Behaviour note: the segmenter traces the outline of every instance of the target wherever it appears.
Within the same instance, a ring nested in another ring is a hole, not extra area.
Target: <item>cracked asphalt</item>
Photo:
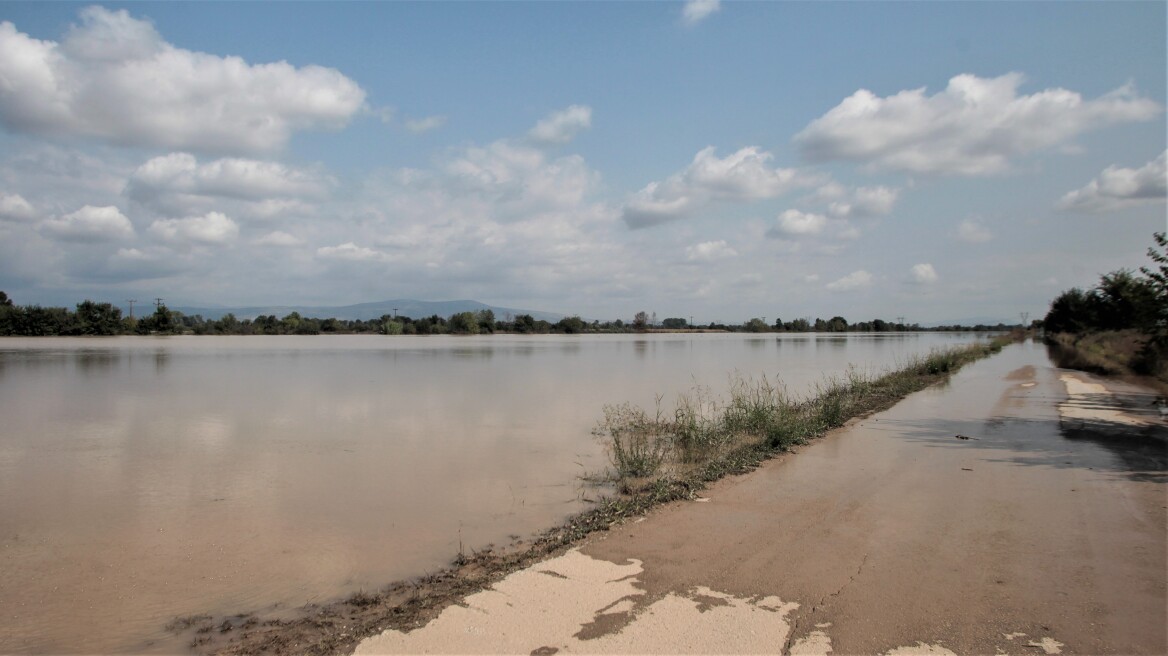
[[[472,651],[482,653],[820,653],[873,654],[1017,653],[1168,654],[1166,587],[1168,429],[1154,407],[1155,394],[1140,388],[1054,367],[1040,344],[1017,344],[958,373],[947,385],[915,393],[890,410],[856,422],[751,473],[721,481],[704,492],[709,502],[671,504],[556,558],[517,573],[409,634],[389,631],[360,645],[359,653]]]

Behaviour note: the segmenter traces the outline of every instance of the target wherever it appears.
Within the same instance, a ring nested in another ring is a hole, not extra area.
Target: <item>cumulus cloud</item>
[[[1064,144],[1084,132],[1115,123],[1150,120],[1163,110],[1158,103],[1138,96],[1129,85],[1092,100],[1084,100],[1079,93],[1057,87],[1028,95],[1017,94],[1024,77],[1016,72],[993,78],[982,78],[967,73],[951,78],[946,89],[928,97],[923,87],[882,98],[863,88],[811,123],[794,138],[805,156],[813,161],[846,160],[866,163],[882,168],[921,173],[984,175],[1007,170],[1011,158]]]
[[[80,24],[73,26],[61,42],[34,39],[10,22],[0,23],[0,120],[10,130],[50,136],[77,135],[102,139],[116,144],[226,153],[257,153],[281,148],[296,130],[343,127],[365,104],[365,91],[337,70],[311,65],[297,68],[286,62],[250,64],[238,57],[225,57],[178,48],[166,42],[148,21],[134,18],[125,10],[112,11],[95,5],[80,11]]]
[[[843,292],[857,290],[869,287],[872,282],[872,275],[868,272],[864,270],[858,270],[825,285],[825,288],[830,291]]]
[[[434,115],[418,119],[410,119],[405,122],[405,126],[411,133],[420,134],[434,130],[444,126],[447,121],[447,117],[440,115]]]
[[[223,158],[200,165],[194,155],[186,153],[172,153],[149,160],[134,172],[128,184],[127,193],[136,199],[143,200],[169,194],[174,194],[232,198],[246,200],[259,200],[277,198],[312,198],[324,195],[328,187],[328,181],[313,173],[288,167],[276,162],[234,158]]]
[[[805,213],[795,209],[788,209],[779,215],[777,224],[768,235],[773,237],[782,235],[791,236],[801,236],[817,234],[821,232],[827,224],[827,218],[823,215],[811,213]]]
[[[231,218],[219,212],[210,212],[205,215],[178,219],[165,219],[154,221],[148,229],[149,233],[165,242],[185,244],[222,245],[234,241],[239,233],[239,227]]]
[[[51,237],[65,241],[93,242],[132,238],[135,233],[131,222],[117,207],[111,206],[98,207],[87,205],[78,210],[62,216],[49,219],[41,224],[41,229]]]
[[[4,220],[18,222],[25,222],[33,220],[36,216],[35,211],[31,204],[18,194],[11,194],[0,192],[0,220]]]
[[[496,220],[516,220],[534,213],[552,211],[578,206],[600,179],[577,154],[551,159],[541,150],[501,139],[485,147],[469,147],[445,164],[442,176],[434,177],[418,172],[407,173],[409,186],[416,188],[430,185],[441,189],[474,196],[478,201],[491,204]]]
[[[984,226],[981,222],[975,219],[965,219],[958,225],[958,237],[963,241],[971,243],[983,243],[991,240],[993,236],[989,229]]]
[[[939,278],[932,264],[928,263],[921,263],[913,266],[910,272],[911,279],[914,283],[924,285],[936,282]]]
[[[383,254],[375,250],[359,246],[352,242],[348,242],[335,246],[322,247],[317,249],[317,256],[323,259],[347,261],[366,261],[382,259]]]
[[[546,144],[561,144],[568,143],[581,131],[590,128],[591,124],[592,110],[589,106],[579,105],[573,105],[565,109],[554,112],[540,121],[529,131],[528,136],[534,142]]]
[[[630,228],[641,228],[679,219],[712,201],[742,202],[776,197],[794,188],[812,183],[815,179],[794,169],[772,168],[769,163],[773,155],[756,147],[746,147],[723,158],[718,158],[712,146],[699,151],[686,169],[661,182],[652,182],[631,197],[623,206],[623,218]]]
[[[303,244],[304,240],[294,236],[286,232],[277,230],[264,235],[254,240],[253,243],[260,246],[289,247],[297,246]]]
[[[700,262],[709,262],[734,257],[738,255],[737,251],[730,246],[725,240],[703,242],[689,246],[686,250],[686,256],[689,261]]]
[[[1061,209],[1081,212],[1102,213],[1140,204],[1163,203],[1168,195],[1168,149],[1155,159],[1136,169],[1110,166],[1085,186],[1063,196],[1058,205]]]
[[[844,193],[840,199],[830,203],[828,211],[832,216],[838,218],[882,216],[890,214],[900,193],[899,189],[882,186],[860,187],[849,193]]]
[[[720,0],[687,0],[682,10],[682,19],[685,24],[691,26],[699,23],[721,9],[721,5]]]

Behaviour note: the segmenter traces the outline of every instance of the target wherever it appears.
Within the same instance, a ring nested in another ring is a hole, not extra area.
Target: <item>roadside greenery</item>
[[[898,369],[875,377],[853,369],[843,377],[826,379],[807,397],[792,396],[782,385],[767,378],[732,377],[728,399],[714,397],[707,388],[700,387],[680,396],[672,410],[663,409],[660,396],[652,412],[627,404],[606,406],[593,433],[605,443],[611,466],[609,473],[622,492],[633,494],[674,488],[693,489],[695,484],[711,480],[804,443],[852,419],[887,408],[906,395],[943,379],[968,363],[991,354],[1024,334],[1020,331],[991,341],[939,350],[911,359]]]
[[[1042,322],[1049,343],[1063,366],[1086,369],[1108,374],[1136,373],[1155,377],[1168,384],[1168,251],[1168,239],[1164,233],[1155,233],[1155,246],[1147,249],[1154,266],[1141,267],[1138,273],[1123,269],[1104,274],[1096,286],[1086,290],[1075,288],[1063,292],[1052,301],[1049,311]]]

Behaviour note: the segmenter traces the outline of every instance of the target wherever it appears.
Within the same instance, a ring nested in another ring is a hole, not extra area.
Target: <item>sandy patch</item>
[[[670,593],[634,612],[638,601],[643,602],[644,591],[637,587],[643,564],[635,559],[622,566],[590,557],[574,549],[561,556],[512,574],[488,590],[468,596],[464,605],[449,607],[428,625],[408,633],[391,630],[359,643],[355,654],[418,653],[645,653],[780,653],[790,631],[787,615],[799,606],[773,597],[742,599],[699,586],[685,593]]]
[[[1114,394],[1101,384],[1087,382],[1071,374],[1064,373],[1059,378],[1065,385],[1069,399],[1059,405],[1060,416],[1065,420],[1076,420],[1089,423],[1110,423],[1138,427],[1149,426],[1149,422],[1127,413],[1117,401]]]
[[[828,654],[832,652],[832,646],[830,637],[823,630],[817,630],[812,632],[808,635],[795,641],[791,646],[788,653],[792,656],[819,656]]]

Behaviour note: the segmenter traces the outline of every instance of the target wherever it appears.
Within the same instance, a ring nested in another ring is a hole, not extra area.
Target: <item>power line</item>
[[[137,299],[126,299],[126,301],[129,305],[129,318],[133,320],[133,306],[137,301]]]

